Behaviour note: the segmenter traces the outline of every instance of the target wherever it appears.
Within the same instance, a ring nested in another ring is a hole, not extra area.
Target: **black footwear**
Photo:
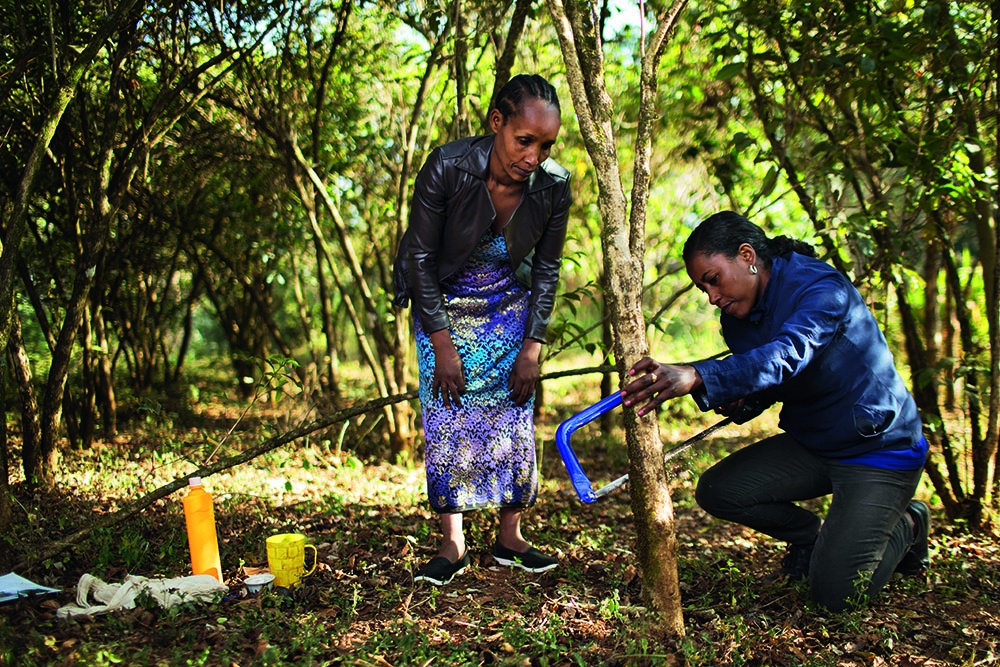
[[[533,547],[529,547],[525,552],[518,552],[504,547],[496,542],[491,553],[497,563],[504,566],[517,567],[530,572],[545,572],[558,566],[558,559],[544,554]]]
[[[446,585],[457,575],[465,571],[470,564],[471,560],[467,550],[465,554],[461,559],[453,563],[445,557],[437,556],[417,570],[414,576],[414,582],[425,581],[438,586]]]
[[[781,564],[782,572],[789,578],[795,580],[806,580],[808,577],[811,559],[814,547],[814,544],[804,545],[789,544],[786,553],[782,559]]]
[[[920,576],[925,574],[929,568],[929,555],[928,544],[930,524],[930,513],[929,508],[922,500],[911,500],[908,506],[907,511],[914,523],[913,540],[909,549],[894,570],[905,576]]]

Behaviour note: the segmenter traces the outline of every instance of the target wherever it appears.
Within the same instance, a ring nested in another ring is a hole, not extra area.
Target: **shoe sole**
[[[508,559],[493,555],[494,560],[500,565],[510,567],[516,567],[532,573],[539,573],[551,570],[557,567],[559,563],[555,563],[537,568],[531,568],[516,560]]]
[[[452,581],[454,577],[463,573],[469,568],[465,566],[453,573],[448,579],[442,580],[435,579],[431,577],[423,575],[419,575],[414,578],[414,582],[426,581],[436,586],[441,586],[446,585]]]

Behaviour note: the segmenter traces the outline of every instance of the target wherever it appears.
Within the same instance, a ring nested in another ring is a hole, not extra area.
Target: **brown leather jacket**
[[[410,299],[425,331],[431,332],[446,328],[450,325],[445,309],[439,283],[464,265],[483,235],[494,221],[495,214],[485,181],[494,136],[488,135],[457,140],[434,149],[417,176],[407,230],[401,239],[394,266],[395,305],[405,307]],[[554,302],[571,200],[569,172],[549,158],[529,176],[522,200],[504,230],[511,265],[520,281],[531,288],[526,337],[544,341]]]

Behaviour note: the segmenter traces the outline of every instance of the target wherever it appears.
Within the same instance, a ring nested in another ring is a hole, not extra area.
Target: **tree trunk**
[[[95,361],[95,399],[101,419],[101,437],[107,440],[114,438],[117,433],[117,404],[114,387],[113,374],[109,344],[100,305],[98,305],[93,316],[92,328],[96,343],[95,350],[97,357]],[[164,364],[168,366],[170,361],[164,357]]]
[[[614,350],[619,372],[648,353],[641,303],[645,241],[645,207],[648,196],[651,121],[655,114],[656,71],[667,36],[685,2],[680,0],[656,17],[656,31],[643,55],[640,114],[635,151],[631,220],[626,219],[627,204],[618,163],[613,126],[613,105],[605,85],[601,42],[590,3],[583,0],[548,0],[548,5],[559,39],[575,108],[586,148],[595,166],[599,188],[598,200],[602,218],[602,243],[605,266],[605,293],[615,332]],[[684,626],[677,568],[677,541],[673,510],[662,460],[663,450],[655,415],[638,419],[633,409],[624,411],[629,456],[631,503],[637,530],[637,556],[642,569],[643,595],[658,615],[659,628],[671,637],[683,637]]]
[[[35,484],[41,456],[41,429],[39,409],[33,383],[31,367],[24,345],[19,318],[14,310],[7,348],[13,378],[18,388],[22,429],[22,465],[25,479],[29,486]]]
[[[184,363],[193,335],[193,320],[194,310],[200,297],[203,279],[203,269],[200,265],[192,278],[190,291],[185,301],[185,312],[183,320],[183,332],[181,342],[177,348],[175,364],[171,367],[169,356],[164,362],[165,366],[164,377],[165,386],[171,386],[179,380],[182,372]]]
[[[614,347],[614,339],[608,302],[607,298],[601,298],[601,306],[602,320],[600,326],[601,330],[602,350],[611,351]],[[615,414],[610,411],[601,415],[600,420],[601,431],[609,434],[614,426]],[[612,374],[603,374],[600,383],[602,397],[609,395],[615,388]],[[602,283],[605,282],[602,276]]]
[[[93,445],[96,430],[97,416],[96,383],[96,365],[94,335],[92,327],[91,311],[88,307],[84,311],[80,334],[81,344],[81,358],[80,362],[81,386],[78,417],[80,429],[78,446],[82,449],[90,449]]]
[[[971,98],[959,107],[966,133],[965,142],[969,167],[972,177],[975,216],[973,221],[979,248],[978,259],[982,268],[990,349],[983,354],[988,360],[984,387],[980,388],[974,374],[970,374],[969,381],[974,383],[967,390],[973,445],[973,497],[975,507],[972,518],[972,527],[983,528],[989,508],[995,507],[996,499],[989,498],[989,489],[994,485],[995,471],[991,471],[991,464],[998,451],[998,423],[1000,416],[1000,352],[996,346],[1000,337],[1000,215],[995,207],[1000,195],[987,174],[986,152],[980,144],[980,137],[985,135],[979,128],[978,103]],[[947,61],[956,81],[961,81],[969,70],[964,51],[960,46],[956,30],[956,18],[950,3],[938,1],[940,15],[949,19],[943,27],[941,38],[949,54]],[[994,64],[1000,63],[1000,44],[994,39],[992,57]],[[996,30],[1000,10],[994,1],[992,30]],[[980,391],[991,398],[984,412]],[[979,425],[982,416],[986,418],[986,432],[982,432]],[[964,351],[971,355],[972,349],[963,338]],[[994,97],[994,120],[1000,117]],[[994,133],[1000,145],[1000,132],[995,129]]]
[[[392,372],[393,359],[406,352],[391,345],[382,320],[376,316],[377,310],[374,297],[364,279],[364,272],[337,206],[317,173],[306,161],[292,138],[288,138],[289,147],[292,153],[288,158],[300,171],[293,178],[303,201],[313,201],[311,194],[321,203],[333,222],[343,257],[353,279],[352,285],[357,289],[368,318],[363,318],[351,299],[352,294],[336,274],[337,265],[343,266],[344,261],[338,262],[319,224],[318,210],[311,206],[307,207],[308,219],[322,259],[340,293],[343,304],[351,320],[360,348],[375,381],[378,396],[383,397],[396,393],[397,384]],[[407,430],[408,418],[401,422],[397,420],[397,410],[388,405],[384,411],[390,443],[390,449],[395,457],[412,457],[414,444],[412,434]],[[375,344],[374,350],[369,342],[369,333]],[[372,326],[365,326],[366,319]]]
[[[994,453],[995,442],[991,443],[984,436],[982,424],[983,411],[979,386],[982,375],[975,371],[965,374],[965,387],[966,413],[968,417],[968,432],[972,463],[972,490],[966,496],[962,516],[968,519],[970,528],[975,531],[983,529],[987,521],[986,510],[990,507],[989,490],[989,469]],[[961,346],[961,359],[976,360],[978,353],[973,333],[974,327],[965,299],[960,297],[955,299],[955,314]],[[956,258],[949,248],[943,255],[946,278],[956,296],[963,294],[960,275],[961,271]],[[990,384],[996,375],[994,371],[985,378]]]
[[[326,265],[323,260],[322,249],[319,239],[314,236],[313,242],[316,261],[316,273],[317,289],[320,302],[321,320],[321,328],[324,340],[324,352],[319,374],[320,378],[326,378],[327,390],[333,398],[335,405],[341,399],[339,351],[336,344],[337,340],[333,313],[331,307],[332,296],[329,291],[326,275]]]
[[[95,238],[79,261],[73,292],[67,305],[64,321],[54,350],[41,407],[41,436],[36,474],[38,481],[43,484],[50,484],[54,479],[58,456],[58,445],[63,404],[76,337],[81,326],[93,278],[88,268],[96,266],[96,259],[104,247],[103,239]],[[103,233],[95,229],[91,233],[103,237]]]
[[[958,472],[958,461],[939,406],[938,391],[934,382],[920,382],[919,378],[932,372],[928,362],[928,355],[920,341],[917,319],[909,303],[905,284],[896,284],[897,300],[907,357],[911,370],[911,391],[925,422],[936,425],[927,435],[932,447],[925,469],[949,516],[953,517],[959,514],[965,495]],[[947,475],[942,474],[938,467],[938,455],[943,458]]]
[[[926,352],[926,364],[930,367],[934,367],[941,357],[941,348],[939,341],[941,326],[940,290],[938,288],[938,279],[941,268],[941,254],[940,245],[936,243],[932,232],[928,232],[925,239],[927,243],[927,251],[924,261],[922,278],[924,285],[923,336]]]
[[[1000,436],[1000,298],[995,298],[987,304],[990,329],[990,345],[989,360],[991,372],[988,429],[987,439],[993,443],[994,453],[993,499],[1000,497],[1000,447],[996,444]],[[1000,188],[993,186],[992,219],[994,238],[994,273],[990,276],[983,276],[986,281],[992,280],[994,295],[1000,296]],[[994,104],[993,115],[995,140],[993,174],[997,174],[1000,167],[1000,105]],[[1000,2],[994,1],[992,7],[992,34],[997,36],[1000,26]],[[993,72],[1000,71],[1000,41],[994,39]],[[1000,80],[993,76],[994,101],[1000,99]]]
[[[945,282],[944,307],[942,318],[943,336],[942,334],[943,347],[942,356],[956,358],[956,330],[954,312],[954,301],[962,296],[951,293],[950,283]],[[955,364],[951,364],[943,373],[943,382],[945,387],[944,410],[955,410],[957,405],[956,381]]]
[[[6,534],[12,525],[12,511],[13,505],[9,483],[10,466],[8,452],[8,433],[5,415],[7,406],[5,387],[6,383],[4,376],[8,366],[4,361],[4,355],[0,354],[0,416],[4,416],[0,420],[0,534]],[[0,570],[9,568],[9,564],[0,559]]]

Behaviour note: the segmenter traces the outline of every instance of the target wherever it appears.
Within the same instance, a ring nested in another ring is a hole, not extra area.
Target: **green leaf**
[[[718,80],[723,81],[729,80],[741,74],[744,70],[744,63],[740,62],[728,64],[721,68],[718,75]]]
[[[748,147],[754,145],[755,141],[745,132],[738,132],[733,138],[733,142],[734,146],[733,150],[734,154],[738,154],[744,151]]]
[[[765,177],[760,193],[760,198],[764,198],[770,195],[773,191],[778,180],[779,172],[777,168],[773,165],[772,165]]]

